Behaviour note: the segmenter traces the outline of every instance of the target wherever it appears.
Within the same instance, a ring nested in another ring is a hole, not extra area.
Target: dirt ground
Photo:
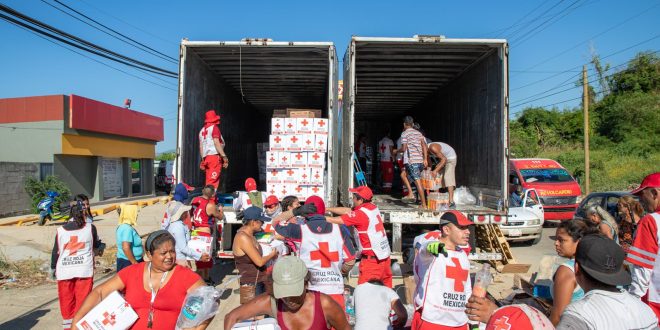
[[[14,288],[10,285],[0,286],[0,303],[3,307],[3,311],[0,315],[0,329],[57,329],[61,327],[56,282],[49,282],[45,284],[26,288]],[[14,226],[0,227],[0,249],[11,261],[31,257],[49,261],[57,224],[42,227],[30,225],[18,227]],[[540,243],[534,246],[515,244],[511,247],[518,262],[531,264],[530,273],[538,270],[541,258],[546,255],[555,256],[553,242],[548,236],[554,235],[555,229],[546,228]],[[142,234],[158,229],[165,207],[162,203],[140,209],[137,230]],[[208,329],[223,329],[222,320],[227,313],[237,306],[239,302],[237,281],[233,281],[228,290],[223,294],[218,314]],[[94,222],[103,241],[109,246],[115,245],[115,229],[117,222],[116,211],[97,217]],[[496,273],[489,292],[498,299],[509,295],[513,284],[513,274],[502,274]],[[231,263],[222,269],[225,271],[223,283],[232,279]],[[95,283],[101,283],[115,273],[111,272],[107,274],[96,274]],[[402,287],[403,279],[394,279],[395,288]],[[347,284],[355,287],[356,279],[352,277]],[[405,289],[396,290],[401,296],[405,298]]]

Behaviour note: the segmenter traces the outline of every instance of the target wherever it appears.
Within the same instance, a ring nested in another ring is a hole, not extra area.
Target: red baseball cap
[[[279,203],[279,201],[277,197],[273,195],[271,195],[267,197],[264,203],[264,206],[268,206],[273,205]]]
[[[474,225],[474,223],[467,218],[464,214],[458,211],[454,210],[449,210],[442,214],[440,218],[440,225],[444,225],[447,224],[452,223],[457,226],[465,226]]]
[[[317,212],[314,214],[320,215],[324,215],[325,213],[325,205],[323,200],[320,196],[312,195],[306,199],[305,204],[312,204],[316,206]]]
[[[211,109],[212,110],[208,110],[205,114],[205,123],[211,123],[216,124],[220,122],[220,116],[216,114],[215,110]]]
[[[631,192],[631,194],[637,195],[638,194],[643,190],[647,188],[660,188],[660,172],[656,172],[656,173],[649,174],[649,175],[645,177],[639,187]]]
[[[249,177],[249,178],[246,179],[245,184],[245,188],[247,192],[249,192],[257,190],[257,186],[254,178]]]
[[[486,326],[486,330],[507,330],[511,329],[520,330],[553,330],[555,328],[551,322],[546,316],[536,309],[530,306],[523,304],[517,304],[515,305],[510,305],[499,308],[495,312],[490,318]]]
[[[359,186],[357,187],[349,190],[350,193],[355,193],[359,195],[361,197],[366,200],[371,200],[373,197],[373,193],[371,189],[367,186]]]

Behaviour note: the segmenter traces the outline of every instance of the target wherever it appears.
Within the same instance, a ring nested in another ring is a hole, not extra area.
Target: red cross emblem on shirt
[[[451,266],[447,265],[446,268],[446,277],[454,280],[454,290],[457,292],[464,292],[465,287],[464,286],[464,282],[466,282],[469,274],[468,270],[463,269],[460,264],[459,259],[453,256],[451,259],[455,266]]]
[[[303,126],[307,126],[309,122],[305,119],[301,122],[303,125]]]
[[[376,231],[382,233],[383,236],[387,235],[386,234],[383,223],[379,215],[377,218],[378,223],[376,224],[375,229]]]
[[[321,127],[322,127],[326,124],[325,123],[323,120],[319,120],[321,121],[318,121],[318,125]]]
[[[494,330],[509,330],[512,328],[512,324],[509,323],[509,317],[507,316],[503,316],[499,318],[494,322],[493,321]]]
[[[77,253],[77,251],[85,247],[85,243],[83,242],[78,242],[78,236],[72,236],[69,241],[64,246],[64,250],[68,250],[70,256],[75,256]]]
[[[295,143],[300,139],[296,138],[296,136],[293,136],[291,139],[292,142]]]
[[[298,160],[300,161],[302,157],[303,157],[301,153],[297,153],[295,156],[297,159]]]
[[[104,318],[102,322],[103,325],[114,325],[116,322],[115,318],[116,318],[115,314],[114,313],[110,314],[108,312],[104,312],[103,314]]]
[[[381,153],[384,153],[386,149],[386,147],[383,143],[382,145],[381,143],[380,148]]]
[[[318,153],[313,153],[315,154],[311,157],[315,159],[313,160],[318,160],[320,157]]]
[[[328,242],[319,242],[319,250],[314,251],[310,252],[310,256],[311,260],[321,260],[321,268],[328,268],[331,266],[331,262],[335,262],[339,261],[339,254],[337,251],[333,252],[329,251],[329,246]]]
[[[441,235],[442,234],[438,231],[430,231],[423,237],[428,240],[429,239],[439,239]]]
[[[278,136],[277,135],[274,139],[274,140],[276,143],[280,143],[281,142],[281,138]]]

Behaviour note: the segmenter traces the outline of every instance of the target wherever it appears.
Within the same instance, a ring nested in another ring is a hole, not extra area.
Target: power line
[[[526,87],[534,85],[541,82],[546,81],[550,79],[565,73],[571,72],[571,70],[575,70],[579,68],[585,64],[580,64],[570,68],[548,77],[538,80],[532,82],[527,84],[510,90],[513,91],[518,90]],[[600,58],[601,60],[621,53],[643,44],[658,38],[660,37],[660,34],[655,35],[655,36],[620,50]]]
[[[75,50],[67,47],[37,33],[28,28],[18,24],[10,21],[10,23],[27,31],[34,34],[36,36],[63,48],[82,56],[112,69],[123,73],[144,81],[166,89],[174,91],[178,91],[177,90],[161,84],[148,80],[136,75],[131,73],[109,65],[100,61]],[[147,73],[144,73],[156,79],[167,82],[157,77],[151,75]],[[0,14],[0,17],[4,18],[4,15]]]
[[[178,46],[178,42],[173,42],[164,38],[154,34],[128,22],[112,14],[107,12],[92,4],[84,0],[78,0],[84,3],[102,13],[135,29],[149,35],[162,41],[169,44],[175,44]]]
[[[491,32],[487,33],[488,34],[492,35],[493,34],[499,33],[503,33],[508,30],[511,29],[520,24],[523,24],[523,19],[531,15],[533,13],[538,9],[542,7],[546,2],[544,1],[540,1],[540,4],[533,9],[522,16],[513,24],[508,27]],[[531,21],[524,22],[524,24],[529,24],[529,23],[533,22],[533,20],[529,20]]]
[[[531,20],[530,19],[530,23],[534,22],[540,19],[544,15],[550,12],[555,8],[565,1],[566,0],[560,0],[559,2],[547,9],[543,12]],[[521,27],[513,32],[509,35],[508,34],[507,39],[511,40],[512,39],[518,34],[524,30],[530,25],[528,24]]]
[[[27,27],[37,32],[86,51],[105,57],[124,64],[130,62],[141,69],[173,78],[177,78],[177,73],[157,67],[115,52],[65,32],[47,24],[23,14],[0,3],[0,10],[28,22],[41,28],[52,32],[70,40],[68,41],[36,28],[5,15],[2,15],[5,20],[10,20]]]
[[[639,12],[632,16],[597,34],[579,43],[578,43],[571,47],[559,53],[549,57],[546,59],[529,67],[523,70],[519,72],[524,72],[532,69],[539,66],[568,52],[578,47],[588,41],[601,36],[606,33],[644,14],[649,12],[652,9],[660,5],[660,3],[656,4],[643,10],[644,11]]]
[[[70,16],[75,19],[80,21],[98,30],[132,46],[158,57],[176,64],[178,61],[177,59],[154,49],[120,32],[105,25],[83,13],[65,4],[58,0],[52,0],[73,12],[102,27],[115,34],[109,33],[91,24],[86,21],[79,18],[62,9],[51,4],[45,0],[40,0],[44,3]]]
[[[531,30],[521,36],[515,41],[514,45],[516,46],[520,45],[529,40],[535,35],[543,31],[556,22],[560,20],[569,14],[581,6],[576,6],[580,0],[576,0],[567,7],[561,10],[555,15],[551,17]],[[540,28],[537,32],[533,32],[539,29]]]

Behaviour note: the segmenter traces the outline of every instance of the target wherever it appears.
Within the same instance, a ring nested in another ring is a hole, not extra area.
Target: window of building
[[[53,163],[40,163],[40,180],[43,181],[44,181],[47,176],[55,174],[54,173],[53,168]]]

